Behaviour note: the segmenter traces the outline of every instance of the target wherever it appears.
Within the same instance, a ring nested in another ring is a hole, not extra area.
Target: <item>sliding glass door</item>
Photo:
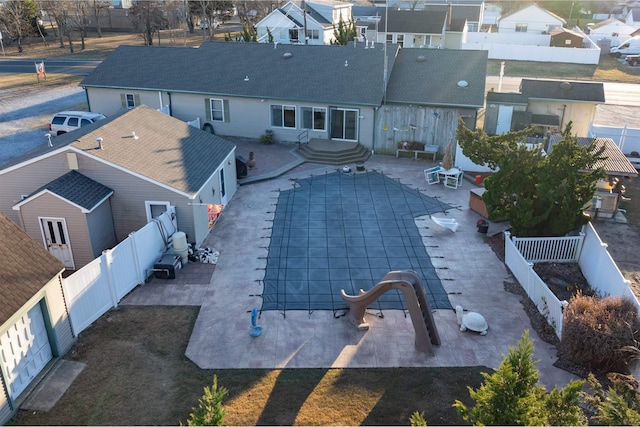
[[[332,107],[330,115],[330,139],[350,141],[358,141],[358,110]]]

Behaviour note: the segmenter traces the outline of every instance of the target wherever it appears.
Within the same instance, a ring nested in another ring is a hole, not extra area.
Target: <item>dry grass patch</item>
[[[640,67],[632,67],[624,65],[614,58],[608,55],[604,55],[600,57],[599,64],[595,65],[564,63],[549,63],[526,61],[505,61],[505,75],[510,76],[575,80],[608,81],[613,81],[631,83],[640,83]],[[501,64],[501,60],[489,60],[487,71],[487,75],[499,75]]]
[[[291,369],[281,370],[247,369],[213,371],[200,369],[183,355],[199,309],[195,307],[147,307],[123,306],[105,314],[82,334],[67,358],[84,363],[86,367],[52,410],[45,412],[20,411],[13,423],[19,425],[175,425],[185,423],[192,408],[196,406],[205,386],[210,385],[214,374],[218,376],[218,384],[230,390],[224,402],[227,412],[225,419],[226,425],[408,425],[410,415],[415,411],[423,411],[430,425],[458,425],[462,422],[452,405],[456,398],[470,404],[467,385],[478,388],[482,380],[481,372],[491,371],[487,367],[457,368],[335,369]]]

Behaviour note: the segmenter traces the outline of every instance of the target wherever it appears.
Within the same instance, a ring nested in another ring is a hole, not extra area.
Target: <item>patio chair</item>
[[[440,181],[440,177],[439,172],[441,169],[440,165],[435,167],[429,168],[424,170],[425,178],[427,182],[429,185],[439,183]]]
[[[456,189],[462,185],[462,181],[464,174],[464,173],[460,168],[458,173],[453,175],[446,175],[444,179],[445,179],[444,184],[446,187]]]

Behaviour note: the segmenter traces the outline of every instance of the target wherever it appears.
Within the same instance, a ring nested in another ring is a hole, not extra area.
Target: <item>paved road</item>
[[[630,83],[614,83],[604,82],[605,99],[605,103],[613,105],[640,106],[640,84]],[[503,77],[502,82],[502,86],[500,86],[500,80],[499,76],[488,76],[486,82],[486,91],[492,88],[496,91],[507,92],[518,92],[520,83],[522,77]]]
[[[44,60],[45,64],[45,69],[47,73],[56,74],[81,75],[89,75],[93,70],[101,61],[99,60],[63,60],[40,58],[34,58],[32,59],[0,59],[0,73],[18,74],[35,73],[35,62],[40,62]]]

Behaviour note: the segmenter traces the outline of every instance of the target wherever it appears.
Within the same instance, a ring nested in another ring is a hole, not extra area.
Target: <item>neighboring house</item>
[[[535,4],[533,4],[502,16],[498,19],[498,33],[516,32],[537,33],[549,34],[553,29],[566,25],[566,21],[557,15]]]
[[[61,262],[46,251],[41,244],[35,241],[6,216],[0,213],[0,256],[3,261],[0,273],[0,424],[4,425],[16,412],[23,392],[52,359],[64,355],[71,347],[75,341],[62,288],[62,274],[64,267]]]
[[[602,155],[604,159],[596,163],[593,167],[595,169],[602,168],[606,173],[606,178],[597,183],[596,199],[592,205],[592,209],[598,208],[596,211],[591,210],[590,214],[595,215],[601,218],[611,218],[616,215],[621,198],[621,190],[623,178],[629,179],[638,177],[637,171],[620,149],[611,138],[604,138],[578,137],[577,142],[578,146],[589,147],[593,142],[595,150],[604,147]],[[554,145],[560,141],[562,136],[558,134],[552,135],[547,146],[547,152],[551,153]]]
[[[139,99],[139,103],[157,106],[159,97],[167,104],[172,115],[181,120],[200,118],[203,128],[222,135],[258,138],[268,130],[281,142],[297,142],[306,137],[332,140],[337,144],[346,141],[355,141],[380,154],[395,154],[396,143],[408,134],[394,134],[392,129],[410,125],[406,113],[408,109],[422,123],[413,136],[418,141],[445,145],[455,131],[459,114],[474,128],[478,109],[483,108],[487,58],[485,51],[421,49],[403,49],[391,44],[372,47],[361,43],[345,46],[271,45],[256,43],[223,43],[209,42],[197,49],[120,46],[80,83],[85,88],[90,109],[112,115],[123,108],[122,99]],[[387,112],[396,109],[405,113],[387,117]],[[150,74],[140,70],[155,70]]]
[[[487,105],[485,116],[484,130],[490,135],[503,133],[515,130],[520,130],[528,126],[537,126],[535,133],[542,136],[561,131],[571,121],[573,134],[580,136],[588,136],[589,126],[594,120],[597,105],[605,102],[603,83],[567,81],[522,79],[519,93],[503,93],[489,92],[486,99]]]
[[[329,44],[335,39],[334,32],[341,20],[346,24],[352,20],[351,3],[326,0],[303,1],[302,6],[290,1],[283,6],[275,10],[258,22],[255,26],[259,43],[269,43],[269,31],[273,38],[273,42],[285,44],[307,44],[316,45]]]
[[[611,18],[589,26],[586,32],[591,40],[595,42],[602,39],[610,41],[610,46],[615,47],[632,36],[637,32],[637,28],[627,24],[617,19]]]
[[[466,19],[468,22],[469,31],[475,32],[479,30],[484,21],[485,5],[485,0],[373,0],[374,5],[381,7],[389,6],[389,10],[433,10],[434,6],[438,10],[444,8],[451,8],[452,12],[452,19]]]
[[[502,8],[500,5],[496,4],[487,3],[484,8],[483,19],[481,25],[481,29],[484,30],[492,29],[497,26],[498,21],[502,13]]]
[[[584,36],[580,33],[561,27],[553,29],[550,33],[551,39],[550,46],[554,47],[577,48],[584,48]]]
[[[0,170],[0,210],[23,228],[25,232],[63,262],[67,269],[77,270],[164,212],[168,206],[175,206],[179,229],[187,234],[190,242],[200,244],[209,232],[208,205],[226,204],[236,192],[235,146],[227,141],[146,106],[142,105],[96,123],[54,138],[50,148],[46,143]]]
[[[640,24],[640,7],[634,7],[630,9],[625,18],[625,23],[629,25],[637,28]]]
[[[440,48],[444,47],[445,32],[447,25],[447,10],[433,11],[411,10],[390,10],[381,17],[376,38],[378,43],[396,43],[403,47],[409,48],[432,47],[436,47]]]

